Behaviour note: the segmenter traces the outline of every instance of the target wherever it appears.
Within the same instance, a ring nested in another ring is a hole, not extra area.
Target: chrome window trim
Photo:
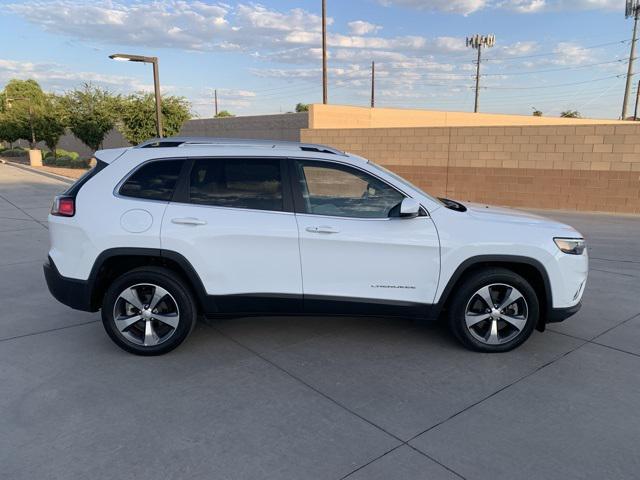
[[[116,185],[112,192],[114,197],[127,200],[156,203],[168,205],[168,204],[185,205],[228,210],[257,212],[330,218],[374,221],[380,221],[395,220],[391,217],[383,218],[357,217],[337,216],[307,213],[301,213],[273,210],[252,209],[237,207],[229,207],[169,201],[149,199],[121,195],[119,191],[123,184],[141,168],[152,162],[177,160],[184,161],[211,158],[259,158],[254,156],[231,156],[227,155],[218,157],[209,155],[193,156],[167,157],[153,158],[145,160],[136,166],[125,175]],[[325,163],[335,164],[355,169],[364,173],[370,175],[401,194],[406,198],[415,198],[408,194],[406,192],[370,171],[348,162],[340,161],[340,159],[329,159],[313,157],[303,157],[283,155],[281,156],[266,157],[291,160],[310,161]],[[419,202],[425,217],[430,217],[429,212],[422,202]]]
[[[254,209],[239,207],[230,207],[211,205],[192,203],[178,202],[170,201],[169,203],[173,205],[177,205],[195,207],[210,209],[216,209],[234,211],[252,212],[259,213],[279,214],[290,215],[295,215],[295,213],[293,212],[274,210],[258,209]]]

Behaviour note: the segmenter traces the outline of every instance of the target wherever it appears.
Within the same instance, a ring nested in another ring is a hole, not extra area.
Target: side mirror
[[[404,198],[400,206],[400,212],[399,217],[401,218],[408,219],[418,217],[420,212],[420,205],[415,199],[409,198]]]

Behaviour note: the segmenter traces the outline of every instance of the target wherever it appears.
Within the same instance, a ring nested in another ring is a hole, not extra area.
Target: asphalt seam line
[[[464,480],[464,477],[453,470],[449,467],[434,459],[427,454],[416,449],[406,441],[361,415],[304,380],[300,378],[283,367],[231,336],[220,330],[213,325],[212,328],[223,336],[285,374],[291,378],[305,386],[335,405],[384,433],[400,443],[393,448],[387,451],[370,461],[345,475],[341,479],[346,478],[367,465],[374,462],[378,459],[404,445],[408,446],[427,458],[433,461],[460,478]]]
[[[17,205],[12,202],[6,198],[6,197],[1,194],[0,193],[0,198],[2,199],[11,205],[16,208],[35,222],[44,228],[48,230],[48,226],[28,213]]]
[[[18,335],[11,337],[4,338],[0,338],[0,343],[15,340],[39,335],[58,331],[70,329],[87,325],[99,322],[101,320],[93,320],[85,322],[71,325],[54,328],[37,332],[34,332],[26,334]]]
[[[4,160],[0,162],[0,163],[24,171],[39,175],[68,184],[73,184],[74,180],[70,178],[51,172],[38,170],[30,166]]]

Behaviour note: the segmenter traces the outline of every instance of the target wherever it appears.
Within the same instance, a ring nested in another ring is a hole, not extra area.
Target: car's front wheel
[[[453,296],[449,311],[449,324],[452,331],[462,344],[471,349],[484,352],[503,352],[511,350],[522,344],[532,334],[539,317],[539,301],[535,291],[526,279],[512,271],[501,268],[493,268],[476,272],[463,282]]]
[[[180,282],[175,280],[171,271],[162,268],[146,267],[128,272],[118,278],[110,285],[105,294],[102,307],[102,319],[105,330],[113,341],[126,351],[140,355],[160,355],[171,351],[184,341],[195,325],[197,313],[196,306],[190,291]]]

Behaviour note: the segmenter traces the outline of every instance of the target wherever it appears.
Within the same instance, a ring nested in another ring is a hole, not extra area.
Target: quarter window
[[[375,177],[355,169],[340,165],[313,161],[296,161],[303,199],[306,213],[332,216],[362,218],[389,218],[392,209],[401,203],[404,197],[401,193]]]
[[[182,160],[164,160],[153,162],[143,166],[132,175],[121,187],[119,193],[124,196],[144,199],[166,201],[171,200],[180,172],[183,162]]]
[[[191,172],[189,192],[191,202],[197,204],[226,207],[278,211],[283,211],[283,204],[282,183],[279,159],[200,159],[195,161]]]

